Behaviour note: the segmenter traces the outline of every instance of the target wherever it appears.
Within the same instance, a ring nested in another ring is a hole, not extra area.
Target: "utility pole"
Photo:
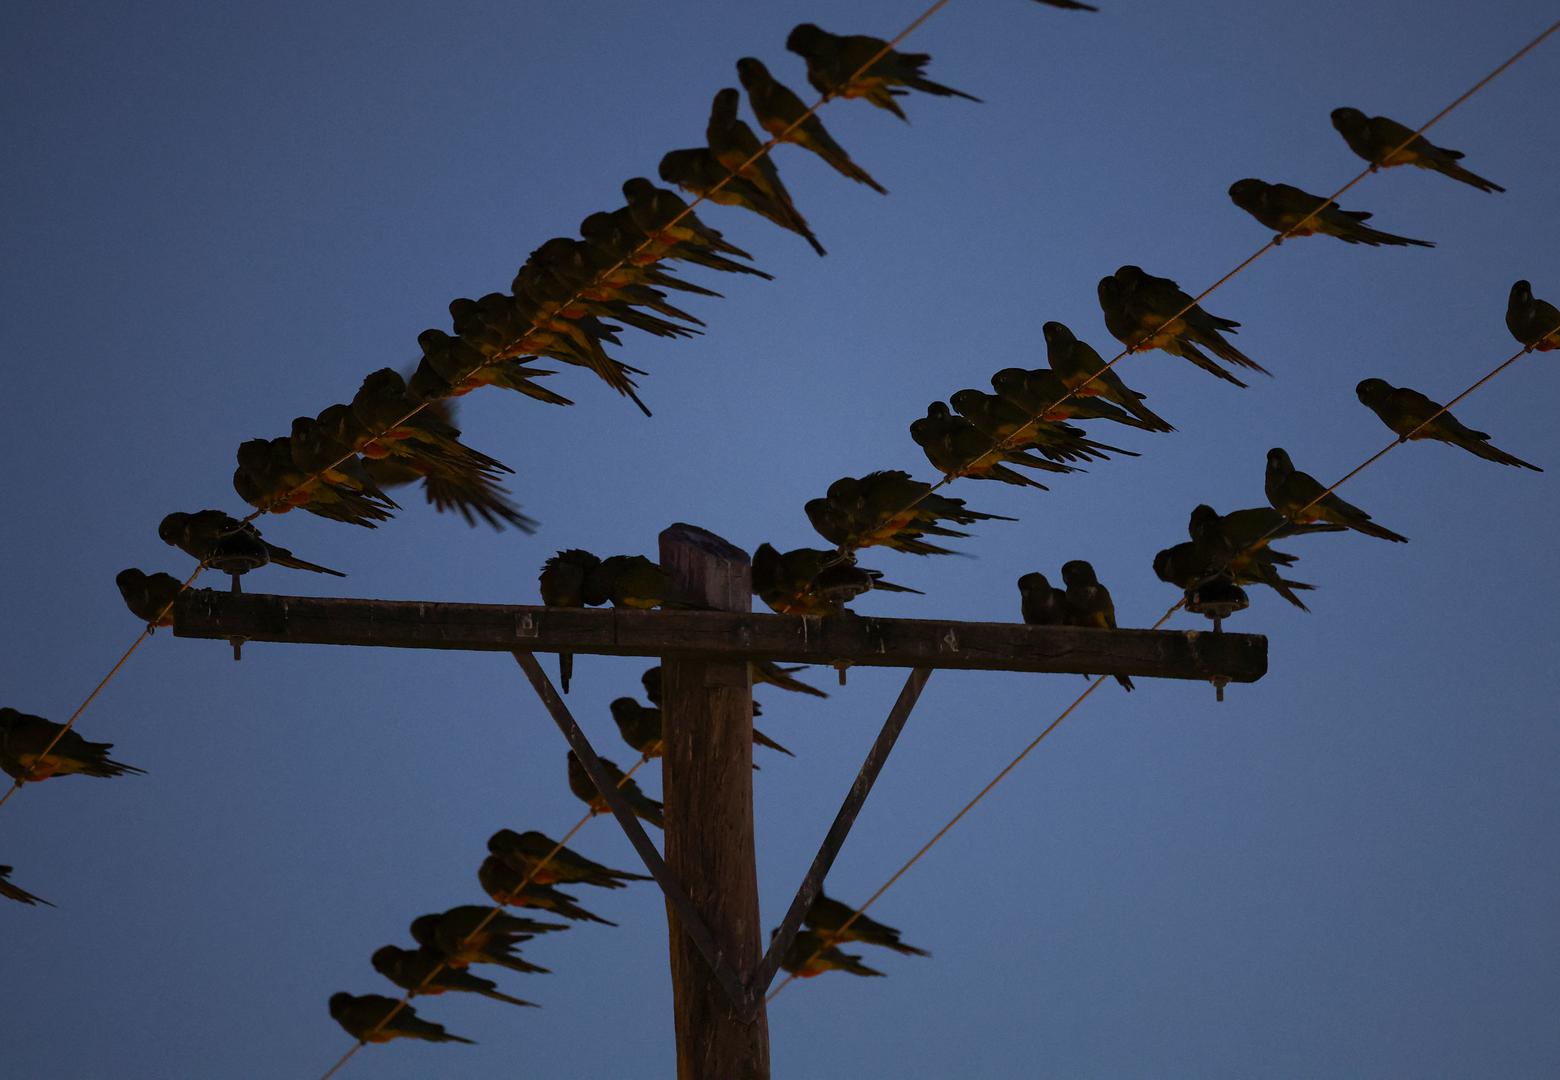
[[[752,701],[749,663],[741,659],[683,660],[663,657],[663,794],[665,806],[665,862],[683,887],[742,984],[748,986],[763,954],[756,873],[752,780]],[[762,992],[744,1008],[728,999],[668,904],[668,919],[679,1080],[768,1080],[770,1074],[767,1017]],[[660,534],[660,562],[672,579],[674,594],[714,610],[746,612],[752,608],[748,555],[707,531],[676,524]]]
[[[768,1080],[770,1072],[765,992],[933,669],[946,668],[1153,677],[1249,683],[1267,671],[1267,641],[1259,635],[1177,631],[1111,630],[938,620],[881,619],[849,614],[825,619],[752,613],[748,556],[721,538],[694,526],[677,523],[660,535],[660,560],[678,599],[704,606],[699,610],[551,609],[537,606],[311,598],[194,589],[181,592],[173,607],[175,636],[227,640],[512,652],[666,897],[679,1080]],[[757,894],[752,788],[751,661],[907,667],[912,671],[766,953],[763,946]],[[600,760],[533,654],[546,651],[659,658],[663,666],[663,739],[664,855],[657,850],[600,767]]]

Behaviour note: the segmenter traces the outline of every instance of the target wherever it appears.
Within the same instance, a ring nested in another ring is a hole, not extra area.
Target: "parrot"
[[[705,326],[704,321],[670,303],[666,294],[655,286],[713,296],[720,295],[708,289],[680,281],[654,266],[636,267],[624,261],[625,251],[615,255],[590,241],[555,236],[529,253],[527,264],[537,285],[553,296],[568,288],[575,292],[570,303],[603,304],[609,317],[620,319],[662,336],[686,336],[700,332],[692,328]],[[685,327],[633,311],[634,307],[645,307],[691,326]]]
[[[347,486],[333,483],[322,477],[314,477],[293,465],[291,443],[287,436],[269,440],[257,437],[240,444],[236,453],[237,466],[233,478],[234,489],[245,502],[264,512],[280,514],[298,507],[322,517],[367,528],[377,528],[376,522],[391,518],[390,510],[396,508],[394,502],[381,502]]]
[[[879,545],[915,554],[952,554],[951,550],[923,541],[921,536],[963,537],[969,534],[940,525],[941,520],[967,525],[986,520],[1015,520],[967,509],[963,500],[947,497],[933,491],[930,483],[912,479],[907,473],[897,470],[882,470],[858,478],[844,477],[831,484],[824,498],[810,500],[804,508],[810,521],[822,537],[843,547],[853,549]]]
[[[741,91],[728,87],[716,92],[706,130],[706,140],[710,157],[730,174],[754,186],[764,198],[773,202],[786,220],[777,222],[781,227],[798,231],[823,255],[822,250],[795,205],[794,200],[780,178],[777,167],[754,132],[739,116]],[[693,155],[697,151],[684,151]]]
[[[641,706],[631,698],[621,697],[610,703],[612,715],[625,742],[641,754],[645,760],[662,757],[664,753],[661,713],[659,708]],[[771,738],[754,729],[751,734],[754,745],[766,747],[793,757],[796,755]],[[755,702],[755,715],[759,711]],[[659,667],[650,670],[659,672]]]
[[[1145,396],[1125,386],[1114,367],[1108,367],[1098,353],[1086,343],[1076,338],[1070,329],[1060,322],[1048,321],[1041,327],[1047,346],[1047,360],[1052,370],[1074,397],[1098,397],[1122,407],[1144,423],[1146,431],[1173,432],[1175,428],[1141,403]]]
[[[413,1038],[433,1042],[452,1042],[474,1045],[473,1040],[450,1034],[441,1024],[421,1019],[410,1006],[385,996],[372,994],[355,996],[346,992],[337,992],[329,1000],[330,1015],[351,1035],[361,1043],[384,1043],[399,1037]],[[387,1021],[383,1021],[399,1004],[399,1010]]]
[[[0,711],[0,769],[20,782],[38,782],[55,776],[78,775],[107,778],[129,775],[144,775],[145,770],[113,760],[107,755],[114,744],[88,741],[76,732],[39,716],[23,713],[11,707],[2,707]]]
[[[540,596],[545,607],[579,608],[585,606],[584,587],[587,578],[601,563],[601,558],[581,549],[560,550],[543,564],[539,577]],[[568,693],[573,671],[573,653],[559,652],[560,683],[564,693]]]
[[[664,828],[663,804],[645,795],[638,785],[610,760],[601,757],[600,761],[610,782],[622,793],[627,804],[636,816],[659,828]],[[592,815],[610,812],[606,799],[599,793],[574,752],[570,750],[568,754],[568,782],[571,792],[588,805]]]
[[[183,590],[182,582],[171,575],[161,572],[148,575],[136,568],[127,568],[116,574],[116,584],[126,605],[133,614],[147,623],[149,629],[174,625],[172,606],[175,597]]]
[[[782,667],[771,661],[751,661],[750,666],[751,681],[754,685],[765,684],[772,685],[780,689],[826,699],[829,694],[795,678],[793,674],[803,667]]]
[[[886,41],[863,35],[834,35],[809,22],[794,27],[786,40],[786,49],[805,58],[809,83],[825,97],[862,98],[904,120],[909,120],[893,97],[908,93],[902,87],[938,96],[954,96],[979,103],[980,98],[925,78],[921,72],[931,58],[929,54],[897,52]]]
[[[297,558],[288,550],[266,542],[253,523],[243,522],[217,509],[206,509],[191,513],[177,512],[166,515],[159,524],[158,535],[164,542],[181,550],[206,564],[236,552],[255,559],[261,564],[267,563],[345,578],[344,573]]]
[[[1202,346],[1227,363],[1268,374],[1267,370],[1237,349],[1223,337],[1223,331],[1233,331],[1241,324],[1206,312],[1172,280],[1151,275],[1131,264],[1120,267],[1115,274],[1099,281],[1098,294],[1107,329],[1133,353],[1157,348],[1184,358],[1220,378],[1242,387],[1246,385],[1217,364],[1197,347]]]
[[[42,904],[46,906],[56,906],[51,902],[30,893],[7,880],[14,867],[7,865],[0,865],[0,895],[23,904],[30,905]]]
[[[1368,117],[1358,109],[1344,107],[1331,110],[1331,123],[1355,154],[1370,163],[1373,172],[1380,168],[1410,165],[1435,171],[1488,193],[1505,192],[1503,187],[1475,174],[1457,164],[1465,155],[1459,151],[1436,146],[1402,125],[1384,116]]]
[[[752,685],[768,684],[784,690],[826,699],[829,694],[795,678],[793,673],[803,670],[802,666],[782,667],[771,661],[750,661],[749,668]],[[661,668],[658,664],[642,674],[642,681],[647,697],[656,708],[661,707]],[[760,714],[755,703],[755,716]]]
[[[511,390],[545,403],[568,406],[573,401],[532,381],[557,372],[526,366],[526,358],[499,356],[529,329],[512,317],[505,319],[507,305],[490,305],[486,307],[461,308],[464,334],[452,336],[436,328],[427,328],[417,336],[422,355],[407,385],[408,394],[420,401],[464,395],[486,385]]]
[[[286,444],[286,456],[277,453],[275,475],[301,475],[303,480],[294,481],[296,489],[313,492],[321,485],[334,492],[363,496],[392,508],[397,505],[378,485],[352,447],[340,442],[329,428],[322,427],[315,418],[305,416],[294,418]]]
[[[808,548],[799,548],[782,554],[766,542],[755,550],[752,561],[752,583],[754,592],[777,613],[824,616],[842,614],[850,600],[873,589],[922,595],[919,591],[882,580],[882,572],[857,567],[853,555]]]
[[[723,265],[709,266],[716,269],[735,269],[771,280],[772,276],[734,262],[730,258],[753,260],[749,253],[725,240],[719,231],[703,223],[676,193],[656,186],[645,177],[633,177],[623,183],[622,192],[627,203],[628,217],[634,227],[657,245],[669,249],[669,258],[687,258],[687,250],[707,252],[719,256]]]
[[[1560,349],[1560,309],[1549,302],[1534,298],[1529,281],[1519,280],[1513,284],[1509,296],[1506,317],[1506,325],[1514,337],[1530,351],[1551,351]]]
[[[594,265],[599,267],[597,277],[602,289],[631,289],[639,287],[656,287],[703,296],[721,298],[720,292],[678,278],[656,260],[663,256],[660,251],[649,252],[654,245],[634,223],[630,209],[625,206],[613,212],[598,211],[586,216],[580,223],[579,230]],[[712,268],[742,272],[744,267],[734,262],[725,267],[716,265]],[[684,254],[667,251],[666,258],[684,258]]]
[[[1541,468],[1490,445],[1490,434],[1468,428],[1440,405],[1417,391],[1404,387],[1395,387],[1381,379],[1369,377],[1356,386],[1356,396],[1397,434],[1400,442],[1422,439],[1441,441],[1461,448],[1481,458],[1502,464],[1542,472]]]
[[[723,205],[740,207],[756,213],[782,228],[802,235],[820,256],[827,254],[805,220],[794,207],[742,176],[732,175],[707,147],[674,149],[663,156],[658,171],[661,179],[695,195]]]
[[[507,906],[536,908],[552,912],[570,920],[582,920],[612,926],[618,925],[591,913],[574,903],[574,897],[550,886],[527,881],[525,872],[516,870],[498,856],[488,855],[479,868],[478,880],[485,893],[497,903]]]
[[[848,905],[828,897],[820,890],[815,900],[804,916],[804,923],[815,931],[820,939],[830,944],[847,941],[879,945],[905,955],[929,957],[930,953],[925,950],[905,944],[900,939],[900,931],[856,912]],[[852,915],[857,915],[849,926],[844,927]]]
[[[1370,536],[1394,542],[1407,542],[1408,538],[1372,522],[1369,514],[1342,499],[1334,493],[1323,494],[1327,490],[1309,474],[1296,470],[1287,452],[1280,448],[1272,448],[1267,454],[1265,492],[1271,505],[1292,522],[1303,524],[1321,520],[1345,526]]]
[[[1310,590],[1311,586],[1281,577],[1280,567],[1292,565],[1295,557],[1268,547],[1271,540],[1305,533],[1343,531],[1339,525],[1295,525],[1270,507],[1237,511],[1222,517],[1208,504],[1199,504],[1191,513],[1188,523],[1188,533],[1207,572],[1188,589],[1213,576],[1228,575],[1233,584],[1266,584],[1301,611],[1310,611],[1293,590]]]
[[[413,397],[403,376],[393,368],[385,367],[366,375],[350,405],[351,421],[339,412],[322,413],[318,420],[335,430],[338,439],[370,458],[398,456],[435,464],[478,468],[484,471],[509,473],[514,471],[497,460],[459,442],[460,431],[446,417],[450,416],[425,406]]]
[[[608,888],[620,888],[630,881],[652,880],[649,876],[609,868],[556,843],[538,831],[518,833],[506,828],[495,832],[488,841],[488,850],[514,870],[531,875],[531,882],[540,885],[582,883]]]
[[[566,930],[568,924],[545,922],[513,916],[500,909],[475,905],[462,905],[442,913],[431,913],[419,916],[410,923],[411,936],[423,948],[437,952],[450,967],[465,968],[474,963],[489,963],[524,973],[548,973],[546,969],[522,959],[514,949],[517,944],[529,940],[537,933]]]
[[[1286,184],[1269,184],[1258,179],[1248,178],[1235,182],[1228,191],[1231,200],[1260,223],[1280,234],[1274,241],[1276,246],[1287,236],[1301,237],[1319,234],[1333,236],[1348,243],[1372,246],[1407,246],[1434,247],[1435,243],[1393,235],[1362,224],[1372,216],[1369,212],[1347,211],[1323,198]]]
[[[1025,624],[1040,626],[1065,626],[1071,624],[1065,592],[1052,586],[1044,574],[1037,572],[1029,572],[1018,578],[1017,586],[1020,592],[1022,620]]]
[[[1264,549],[1252,556],[1246,570],[1234,571],[1227,565],[1221,565],[1216,556],[1212,556],[1205,545],[1194,541],[1177,544],[1156,554],[1152,565],[1158,578],[1183,590],[1190,597],[1194,590],[1211,583],[1224,581],[1233,586],[1258,583],[1269,585],[1289,602],[1304,611],[1310,611],[1294,592],[1314,590],[1313,584],[1278,577],[1278,567],[1292,565],[1296,557],[1271,549]]]
[[[643,706],[630,697],[620,697],[608,704],[614,721],[624,741],[646,760],[662,757],[664,750],[661,713],[658,708]]]
[[[438,995],[448,991],[473,992],[492,999],[523,1007],[538,1007],[533,1003],[499,992],[493,981],[450,966],[438,952],[426,949],[406,950],[387,944],[375,951],[370,958],[373,968],[400,988],[424,995]]]
[[[693,233],[684,223],[698,218],[690,211],[671,226],[672,220],[686,204],[672,192],[656,188],[643,178],[636,178],[636,189],[641,200],[638,215],[631,204],[610,212],[596,212],[581,220],[580,230],[587,243],[608,255],[621,259],[626,274],[655,275],[656,284],[717,296],[722,294],[677,279],[657,266],[662,258],[689,262],[722,272],[745,274],[773,281],[773,276],[721,253],[714,245],[718,242],[724,247],[735,248],[719,239],[719,232],[699,224],[710,236]],[[647,234],[640,221],[656,226]]]
[[[1136,457],[1139,453],[1087,438],[1081,428],[1061,422],[1050,417],[1103,417],[1107,410],[1136,426],[1139,421],[1106,402],[1074,398],[1049,369],[1028,370],[1006,367],[991,376],[994,395],[971,388],[962,389],[950,397],[950,403],[991,442],[1009,443],[1012,449],[1034,449],[1057,464],[1048,467],[1051,472],[1081,471],[1065,463],[1077,461],[1107,460],[1110,453]]]
[[[658,564],[643,556],[616,555],[603,560],[588,572],[583,582],[581,594],[585,603],[592,606],[610,602],[613,606],[646,610],[657,607],[687,608],[695,606],[672,596],[673,588],[670,577]]]
[[[910,424],[911,438],[923,449],[929,461],[947,477],[965,476],[1048,490],[1046,486],[1007,467],[1004,461],[1052,472],[1072,472],[1071,467],[1050,462],[1021,451],[995,449],[990,438],[967,419],[953,416],[946,404],[940,401],[929,404],[926,416]]]
[[[644,688],[644,694],[658,710],[661,706],[661,665],[656,664],[653,668],[646,668],[640,678],[640,683]],[[754,664],[748,663],[747,670],[751,685],[757,686],[761,681]],[[756,700],[753,704],[753,719],[757,719],[765,714]],[[802,693],[814,693],[813,689],[803,682],[797,682],[796,686],[802,688]],[[802,670],[802,668],[774,668],[783,673]]]
[[[801,978],[812,978],[831,970],[844,971],[854,975],[882,977],[884,973],[871,968],[864,964],[859,956],[843,952],[815,931],[807,930],[797,934],[781,960],[781,967],[789,973]]]
[[[1064,598],[1071,626],[1110,629],[1117,629],[1113,600],[1107,588],[1099,581],[1091,564],[1082,560],[1072,560],[1061,566],[1061,576],[1065,586]],[[1131,678],[1117,674],[1116,680],[1128,693],[1134,689]]]
[[[747,92],[749,103],[761,127],[770,135],[812,151],[843,176],[863,184],[884,195],[889,193],[863,169],[852,161],[849,155],[832,137],[816,115],[807,115],[807,107],[791,90],[773,78],[761,61],[745,56],[736,62],[739,79]]]
[[[523,296],[540,308],[552,307],[561,319],[578,319],[591,316],[608,318],[662,338],[688,338],[700,335],[703,331],[639,310],[616,290],[603,287],[589,270],[581,270],[569,254],[576,249],[593,252],[587,243],[560,236],[534,250],[512,280],[511,290],[517,298]],[[639,299],[655,302],[662,294],[649,290],[633,294]],[[668,308],[682,318],[697,323],[696,319],[675,308]]]
[[[432,468],[407,462],[399,457],[367,461],[367,470],[382,485],[389,487],[422,481],[426,500],[439,513],[453,510],[470,526],[475,527],[479,520],[500,531],[506,524],[528,534],[536,532],[538,522],[526,515],[508,497],[507,490],[494,479],[491,473],[472,469]]]
[[[1142,430],[1155,431],[1154,425],[1133,415],[1102,397],[1075,394],[1053,369],[1047,368],[1030,369],[1006,368],[992,377],[992,384],[1000,396],[1017,406],[1023,415],[1048,421],[1106,419]]]

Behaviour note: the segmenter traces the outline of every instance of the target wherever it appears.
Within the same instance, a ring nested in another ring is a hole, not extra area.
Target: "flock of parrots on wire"
[[[606,354],[624,324],[667,338],[698,334],[701,321],[668,302],[668,291],[719,296],[671,274],[666,261],[770,278],[671,191],[638,177],[623,184],[625,206],[585,218],[578,239],[552,238],[532,252],[507,292],[451,302],[452,332],[429,328],[418,337],[423,355],[408,378],[388,367],[368,375],[352,401],[294,421],[290,435],[244,442],[233,487],[258,512],[283,513],[294,508],[372,529],[398,507],[387,491],[421,479],[428,501],[474,522],[534,529],[498,483],[509,467],[461,442],[450,400],[489,384],[560,406],[571,402],[536,381],[555,372],[533,366],[538,357],[587,368],[644,409],[632,377],[644,373]],[[910,425],[911,437],[945,478],[967,477],[1045,489],[1029,472],[1061,475],[1125,450],[1088,437],[1073,421],[1106,420],[1148,432],[1174,431],[1085,341],[1054,320],[1044,325],[1048,367],[1002,369],[991,377],[992,392],[963,388]],[[412,921],[413,950],[387,945],[372,954],[372,966],[397,986],[423,995],[466,990],[514,1005],[529,1005],[468,970],[473,963],[544,972],[518,955],[517,944],[567,926],[504,914],[502,906],[537,908],[568,920],[605,923],[557,885],[621,886],[644,877],[597,864],[536,831],[494,833],[477,879],[498,908],[465,905]],[[830,617],[867,590],[915,592],[855,563],[855,551],[875,545],[920,555],[950,553],[941,541],[969,535],[955,526],[1009,519],[977,511],[899,470],[838,479],[804,509],[833,550],[757,548],[752,559],[753,591],[775,612]],[[1296,558],[1267,546],[1272,539],[1350,529],[1390,541],[1406,540],[1323,487],[1277,447],[1268,453],[1265,490],[1270,505],[1221,514],[1204,504],[1190,514],[1189,539],[1155,555],[1156,576],[1186,591],[1191,608],[1204,590],[1263,583],[1303,610],[1297,593],[1313,586],[1283,577]],[[1239,324],[1205,312],[1173,281],[1128,264],[1098,283],[1105,328],[1131,352],[1161,349],[1240,387],[1231,370],[1267,372],[1224,337]],[[703,147],[671,151],[660,163],[660,178],[693,194],[754,211],[824,252],[738,108],[740,94],[729,87],[715,96]],[[805,23],[792,30],[786,47],[804,58],[810,85],[829,97],[861,98],[904,119],[897,98],[911,91],[980,100],[923,76],[929,55],[892,51],[852,78],[886,43],[868,36],[837,36]],[[680,605],[663,570],[644,556],[597,557],[576,548],[548,558],[539,581],[544,605],[653,607]],[[0,710],[0,768],[21,783],[74,774],[111,777],[143,771],[109,758],[110,747],[69,731],[45,754],[61,725],[7,707]],[[158,535],[207,566],[236,574],[268,563],[342,577],[267,541],[254,525],[213,509],[165,516]],[[886,192],[829,134],[803,103],[755,58],[735,65],[757,122],[768,134],[811,151],[852,181]],[[880,975],[836,944],[852,940],[923,956],[889,927],[853,914],[851,906],[820,895],[782,966],[802,978],[833,970]],[[1341,107],[1331,117],[1350,149],[1377,168],[1411,164],[1490,192],[1504,190],[1459,165],[1462,153],[1435,145],[1391,120]],[[1356,394],[1399,438],[1436,439],[1502,464],[1537,469],[1456,420],[1419,392],[1369,377]],[[1058,589],[1039,571],[1019,579],[1021,615],[1027,624],[1115,627],[1113,600],[1087,561],[1063,563]],[[330,998],[330,1015],[362,1042],[404,1037],[467,1042],[402,1006],[389,997],[342,993]],[[1326,201],[1292,186],[1243,178],[1228,190],[1235,204],[1274,231],[1290,231]],[[1560,350],[1560,312],[1519,281],[1511,289],[1505,322],[1528,350]],[[648,707],[624,696],[610,710],[626,743],[646,761],[660,755],[659,668],[644,673]],[[170,626],[179,579],[130,568],[116,578],[127,607],[150,626]],[[1355,244],[1433,246],[1366,226],[1370,214],[1326,205],[1291,236],[1324,234]],[[662,806],[606,761],[637,816],[659,827]],[[823,696],[776,664],[754,664],[754,681]],[[568,786],[598,814],[607,808],[571,751]],[[49,903],[9,882],[10,867],[0,865],[0,895],[28,904]],[[1074,0],[1039,0],[1054,7],[1096,10]],[[561,679],[568,690],[572,658],[562,655]],[[757,731],[755,742],[790,754]]]

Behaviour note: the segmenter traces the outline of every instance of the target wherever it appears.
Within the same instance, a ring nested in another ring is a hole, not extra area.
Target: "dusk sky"
[[[776,1077],[1552,1077],[1560,1074],[1560,626],[1554,539],[1560,531],[1559,353],[1529,355],[1454,411],[1545,473],[1505,468],[1436,442],[1401,446],[1340,491],[1410,543],[1343,534],[1290,540],[1310,614],[1261,589],[1227,628],[1269,636],[1270,674],[1218,704],[1205,683],[1142,679],[1131,696],[1107,682],[871,911],[931,959],[848,945],[887,978],[830,974],[786,987],[769,1012]],[[620,203],[619,184],[702,139],[710,100],[751,54],[810,102],[802,61],[783,47],[795,23],[890,38],[923,9],[905,0],[820,3],[48,4],[22,2],[0,32],[4,462],[2,705],[63,721],[141,629],[113,586],[124,566],[187,576],[194,564],[156,536],[163,514],[209,507],[248,512],[230,484],[236,446],[350,397],[369,370],[411,365],[452,298],[503,290],[533,247]],[[985,100],[901,97],[911,124],[855,100],[821,110],[830,132],[892,193],[886,199],[790,146],[774,159],[829,255],[739,209],[698,209],[776,280],[678,269],[725,298],[681,297],[708,332],[687,342],[623,332],[652,419],[577,367],[547,381],[573,408],[486,389],[460,401],[464,440],[517,470],[509,485],[537,534],[469,527],[403,488],[401,514],[372,532],[297,513],[260,519],[268,539],[350,575],[344,581],[268,566],[245,579],[246,592],[534,604],[537,568],[558,548],[652,555],[665,525],[693,521],[745,548],[823,546],[801,509],[839,476],[893,468],[937,478],[906,430],[930,402],[1046,359],[1041,323],[1059,319],[1110,358],[1095,282],[1128,262],[1199,292],[1271,236],[1225,194],[1243,176],[1330,193],[1362,167],[1328,121],[1345,104],[1417,127],[1557,17],[1539,0],[1278,4],[1101,0],[1093,15],[1017,0],[955,0],[902,46],[933,55],[926,74]],[[77,725],[148,775],[29,784],[0,810],[0,864],[56,908],[0,902],[0,1074],[23,1078],[318,1078],[353,1042],[326,1012],[332,992],[400,994],[368,964],[418,914],[484,900],[475,871],[496,828],[564,833],[584,810],[565,785],[565,745],[508,655],[251,643],[235,665],[227,645],[162,632],[144,645]],[[1341,203],[1434,250],[1290,239],[1203,303],[1242,324],[1235,343],[1274,373],[1242,391],[1160,351],[1127,358],[1117,368],[1178,431],[1154,435],[1093,421],[1091,436],[1139,452],[1029,490],[966,478],[947,492],[993,515],[949,558],[866,550],[861,562],[927,595],[870,594],[854,605],[868,615],[1017,621],[1019,575],[1086,557],[1113,592],[1121,625],[1148,626],[1179,596],[1150,567],[1155,552],[1185,539],[1190,508],[1262,506],[1264,452],[1277,445],[1326,484],[1392,439],[1353,391],[1369,375],[1447,400],[1518,348],[1502,321],[1513,280],[1560,304],[1559,34],[1429,132],[1505,195],[1405,167],[1367,177]],[[580,926],[524,946],[552,975],[482,971],[538,1011],[459,994],[417,999],[418,1013],[479,1044],[366,1046],[340,1075],[351,1078],[674,1076],[664,905],[656,888],[571,892],[618,927]],[[859,903],[1085,687],[1076,675],[936,673],[827,883],[830,896]],[[755,791],[762,919],[776,926],[905,674],[817,669],[827,702],[760,687],[761,727],[798,756],[759,752]],[[569,704],[602,754],[629,765],[606,703],[639,692],[647,661],[580,656]],[[615,823],[598,817],[570,845],[610,866],[641,869]]]

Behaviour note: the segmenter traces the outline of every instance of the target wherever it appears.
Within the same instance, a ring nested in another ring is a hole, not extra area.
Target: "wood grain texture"
[[[570,652],[667,659],[752,659],[821,664],[844,660],[856,665],[996,670],[1192,679],[1226,677],[1237,683],[1257,681],[1267,670],[1267,639],[1261,635],[1192,631],[1104,630],[994,623],[847,616],[825,619],[736,611],[593,609],[549,609],[537,606],[295,597],[195,589],[182,592],[173,608],[176,636],[273,642],[488,651]]]
[[[751,700],[748,662],[741,656],[694,660],[663,655],[663,799],[666,807],[665,860],[738,977],[747,985],[762,958],[753,818]],[[679,925],[675,910],[668,904],[669,939],[679,1080],[769,1080],[768,1020],[761,996],[750,1008],[734,1008],[709,967]],[[706,531],[678,523],[660,535],[660,561],[681,597],[727,611],[747,612],[751,592],[748,555]]]

